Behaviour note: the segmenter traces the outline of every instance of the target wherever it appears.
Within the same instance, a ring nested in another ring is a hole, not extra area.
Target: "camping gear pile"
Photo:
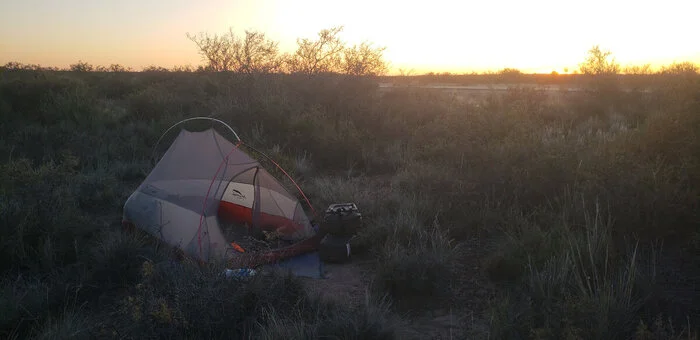
[[[322,261],[327,262],[340,263],[347,262],[351,257],[351,250],[350,241],[352,237],[356,235],[361,226],[362,220],[362,216],[355,203],[341,203],[339,204],[331,204],[325,212],[323,222],[320,227],[320,233],[324,235],[319,247],[319,254]]]
[[[346,261],[350,256],[349,239],[357,230],[361,217],[354,203],[331,205],[326,211],[322,226],[314,225],[299,201],[256,160],[246,153],[241,147],[257,150],[244,144],[232,128],[220,120],[207,117],[196,117],[180,121],[165,131],[156,144],[156,148],[168,133],[180,126],[180,131],[146,178],[126,201],[123,210],[122,224],[128,228],[138,228],[180,251],[186,256],[203,263],[225,261],[232,270],[257,268],[276,263],[309,276],[323,277],[319,253],[331,262]],[[198,131],[187,130],[182,125],[191,121],[209,121],[212,126]],[[262,153],[294,184],[314,215],[315,211],[301,189],[288,174],[273,160]],[[214,128],[213,123],[220,123],[234,135],[235,143],[227,139]]]

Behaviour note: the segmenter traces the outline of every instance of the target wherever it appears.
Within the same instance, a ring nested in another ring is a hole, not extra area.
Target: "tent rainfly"
[[[123,225],[130,227],[135,227],[182,251],[186,255],[204,263],[221,260],[238,267],[252,268],[316,250],[320,241],[319,237],[298,200],[291,194],[256,160],[252,158],[240,148],[243,144],[237,134],[227,124],[212,118],[197,117],[184,120],[172,126],[161,136],[188,120],[207,119],[224,124],[239,139],[235,144],[225,138],[212,127],[202,131],[189,131],[183,128],[147,177],[131,195],[125,203],[123,211]],[[273,233],[286,244],[282,247],[256,250],[246,249],[241,241],[244,234],[239,233],[231,239],[222,226],[229,223],[242,230],[258,231],[257,235]]]

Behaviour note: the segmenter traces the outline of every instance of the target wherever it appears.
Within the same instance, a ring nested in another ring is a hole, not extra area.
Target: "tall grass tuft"
[[[381,295],[386,294],[399,306],[408,308],[444,305],[454,292],[454,286],[462,256],[459,245],[455,245],[448,235],[436,225],[429,227],[418,227],[414,224],[407,225],[394,225],[394,229],[378,258],[378,264],[373,279],[373,285],[377,293]]]
[[[395,339],[406,338],[410,333],[405,331],[405,324],[392,312],[390,304],[385,299],[376,301],[368,294],[363,304],[357,310],[349,310],[334,302],[324,302],[317,299],[312,299],[312,310],[300,310],[298,314],[290,316],[273,309],[266,311],[263,318],[265,322],[260,324],[256,338],[265,339],[304,339],[315,338],[372,339]]]
[[[565,216],[560,221],[562,227],[548,237],[556,236],[557,246],[548,247],[548,254],[533,252],[534,247],[524,249],[519,255],[524,269],[518,282],[509,289],[513,293],[499,305],[495,305],[492,328],[500,334],[518,334],[522,336],[551,337],[590,336],[603,339],[622,337],[632,333],[639,319],[641,310],[649,297],[648,293],[655,284],[655,263],[654,253],[641,252],[636,242],[631,248],[619,248],[613,242],[610,231],[613,227],[610,221],[601,213],[599,205],[595,204],[592,212],[582,204],[583,219],[580,225]],[[653,256],[647,259],[641,256]]]
[[[140,280],[140,265],[145,261],[155,261],[164,258],[163,254],[159,254],[154,247],[153,242],[149,242],[149,234],[135,232],[127,233],[118,230],[103,232],[85,260],[90,266],[91,282],[96,285],[101,285],[105,288],[110,287],[125,287],[132,286]]]
[[[45,340],[62,339],[91,339],[94,337],[92,320],[80,311],[66,311],[58,317],[49,317],[41,327],[36,330],[33,338]]]

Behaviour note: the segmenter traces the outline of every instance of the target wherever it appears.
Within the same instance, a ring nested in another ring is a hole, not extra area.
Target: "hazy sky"
[[[588,49],[595,44],[613,52],[618,61],[624,64],[667,64],[674,61],[693,61],[700,64],[700,23],[697,19],[700,0],[634,1],[618,0],[555,1],[551,0],[410,1],[350,0],[344,1],[282,0],[203,0],[199,1],[169,0],[5,0],[0,5],[0,65],[12,61],[62,67],[80,60],[102,65],[117,63],[139,69],[144,66],[199,65],[201,60],[193,43],[185,35],[198,32],[223,33],[230,27],[239,32],[248,29],[260,30],[279,42],[282,50],[292,50],[298,37],[314,37],[319,30],[337,25],[345,25],[342,38],[352,44],[366,40],[387,47],[386,56],[393,68],[412,68],[419,72],[430,71],[468,72],[512,67],[527,71],[549,72],[567,67],[572,70],[582,61]]]

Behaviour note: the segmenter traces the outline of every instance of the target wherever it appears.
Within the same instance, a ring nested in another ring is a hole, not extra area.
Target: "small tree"
[[[625,67],[623,71],[625,74],[632,75],[648,75],[653,74],[653,72],[650,64],[646,64],[642,65],[630,65]]]
[[[520,79],[523,75],[523,74],[519,69],[515,68],[504,68],[498,71],[498,78],[502,80],[503,81],[516,81]]]
[[[235,71],[248,74],[261,73],[272,73],[280,71],[282,64],[279,54],[278,43],[274,41],[267,39],[264,33],[253,31],[246,31],[244,40],[236,42],[234,50],[235,56]]]
[[[127,68],[119,64],[111,64],[109,67],[109,71],[112,72],[127,72],[132,70],[129,68]]]
[[[515,68],[504,68],[497,72],[500,74],[506,76],[518,76],[522,75],[522,73],[519,69]]]
[[[325,73],[339,73],[357,76],[370,76],[383,75],[389,70],[383,55],[386,47],[375,47],[367,41],[347,48],[339,36],[344,27],[340,26],[321,30],[318,34],[318,40],[302,39],[297,39],[297,50],[286,58],[287,69],[292,73],[298,73],[310,75]]]
[[[3,69],[8,70],[22,70],[24,66],[22,63],[12,61],[14,62],[9,62],[4,65],[3,68]]]
[[[668,98],[673,98],[678,102],[683,102],[688,100],[687,94],[694,89],[698,89],[700,85],[700,77],[698,77],[698,73],[699,69],[697,65],[691,62],[685,61],[687,62],[674,62],[669,65],[665,65],[661,67],[658,73],[665,91],[669,94]],[[700,100],[700,95],[696,98],[691,100]]]
[[[152,65],[151,65],[144,67],[142,70],[142,72],[156,73],[168,72],[170,71],[166,68],[161,66]]]
[[[310,75],[325,73],[341,73],[360,76],[371,75],[382,75],[388,71],[388,66],[383,56],[385,47],[373,47],[371,43],[366,42],[347,48],[338,36],[344,27],[340,26],[319,31],[317,40],[306,39],[297,39],[297,48],[294,53],[281,55],[278,47],[278,43],[267,38],[264,33],[253,31],[246,31],[244,39],[236,36],[230,28],[228,33],[223,35],[200,33],[196,35],[187,34],[188,38],[195,43],[207,65],[197,70],[220,71],[229,71],[248,74],[281,72],[286,70],[292,73],[298,73]]]
[[[387,64],[383,58],[383,52],[385,51],[385,47],[373,48],[371,44],[364,41],[362,44],[347,48],[343,52],[343,62],[342,67],[345,74],[357,76],[376,76],[385,74],[388,70]]]
[[[413,69],[409,69],[399,68],[398,71],[400,76],[405,77],[409,77],[414,75],[415,74],[415,70]]]
[[[662,67],[660,71],[661,74],[685,75],[694,75],[698,73],[699,67],[695,64],[691,62],[685,61],[687,62],[681,62],[679,63],[675,62],[670,65]]]
[[[197,45],[199,52],[207,62],[207,69],[213,71],[230,71],[249,74],[258,73],[268,73],[280,71],[281,61],[279,54],[278,43],[267,38],[264,33],[253,31],[245,31],[245,37],[241,39],[230,28],[228,33],[221,35],[201,33],[194,35],[187,34],[187,37]]]
[[[589,75],[611,75],[618,74],[621,68],[614,58],[610,59],[612,53],[609,51],[602,51],[597,44],[588,51],[588,55],[584,62],[579,66],[581,73]]]
[[[290,72],[295,73],[300,73],[309,75],[328,72],[337,72],[341,71],[342,55],[345,46],[338,36],[344,26],[340,26],[322,30],[318,33],[318,40],[312,40],[305,38],[296,40],[298,47],[295,53],[289,56],[287,60],[287,66]]]
[[[590,114],[596,116],[604,116],[619,103],[620,96],[619,95],[620,86],[618,76],[621,67],[615,60],[610,51],[602,51],[597,44],[588,51],[588,55],[584,61],[579,66],[580,71],[589,78],[584,82],[588,83],[589,89],[593,91],[594,97],[589,108]]]
[[[213,71],[231,71],[232,69],[234,55],[233,51],[234,47],[235,37],[231,29],[228,33],[220,36],[216,34],[212,35],[200,32],[199,34],[195,35],[186,34],[188,38],[196,44],[202,57],[206,60],[207,64],[206,69]]]
[[[47,67],[43,67],[37,64],[25,64],[18,62],[7,62],[2,68],[6,70],[32,70],[36,71],[41,70],[58,70],[55,68]]]
[[[190,65],[176,65],[171,68],[171,72],[184,72],[189,73],[194,72],[195,69]]]
[[[69,70],[75,72],[91,72],[95,70],[93,66],[93,65],[83,61],[78,61],[77,63],[69,65]]]

